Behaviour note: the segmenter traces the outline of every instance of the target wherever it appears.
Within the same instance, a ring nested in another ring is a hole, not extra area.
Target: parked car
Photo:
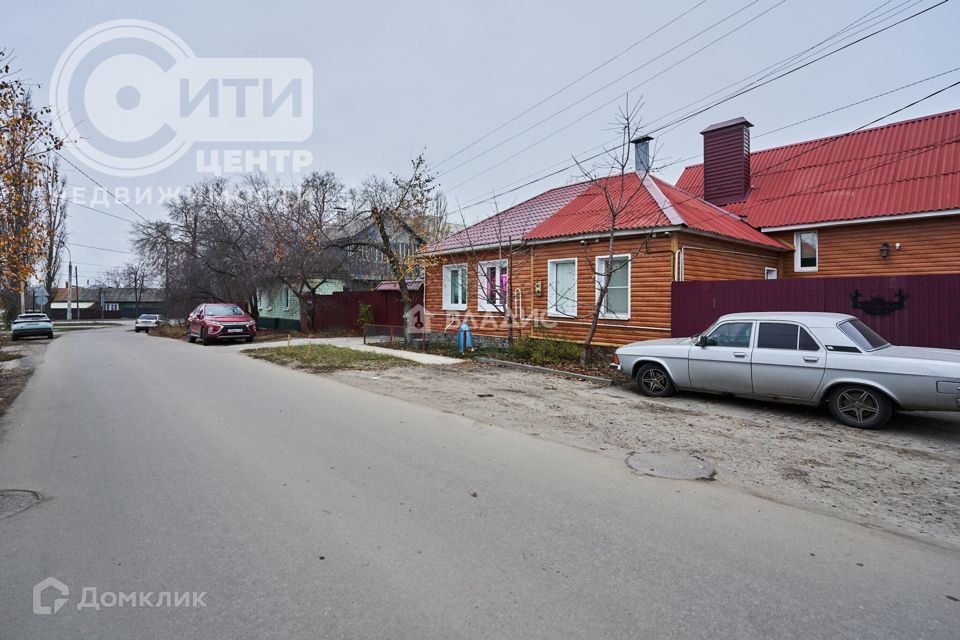
[[[863,428],[881,428],[895,410],[960,410],[960,350],[893,346],[857,318],[844,314],[820,313],[743,313],[723,316],[701,334],[688,338],[649,340],[629,344],[616,350],[611,366],[635,378],[642,393],[653,397],[669,396],[677,390],[702,391],[806,405],[827,404],[833,416],[846,425]]]
[[[53,324],[50,318],[44,313],[25,313],[17,316],[12,323],[11,340],[18,340],[24,337],[36,336],[45,337],[49,339],[53,339]]]
[[[168,323],[168,322],[165,316],[157,314],[142,314],[135,322],[135,332],[139,333],[141,331],[149,332],[150,328],[157,328]]]
[[[207,303],[200,305],[189,314],[187,321],[187,336],[190,342],[194,342],[199,338],[205,346],[221,339],[243,339],[248,343],[253,341],[257,332],[256,321],[239,306],[232,304]]]

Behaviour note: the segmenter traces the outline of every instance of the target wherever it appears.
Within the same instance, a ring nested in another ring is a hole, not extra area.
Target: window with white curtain
[[[560,317],[577,317],[577,259],[548,260],[548,315]]]
[[[601,318],[627,320],[630,316],[630,258],[627,254],[613,257],[611,277],[601,311]],[[597,276],[596,293],[598,298],[609,258],[605,256],[596,258],[596,272]]]
[[[466,265],[460,264],[455,265],[444,265],[443,270],[443,304],[442,306],[444,310],[465,310],[467,305],[467,270]]]

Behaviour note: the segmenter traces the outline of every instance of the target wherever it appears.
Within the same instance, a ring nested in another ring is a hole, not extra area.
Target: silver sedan
[[[844,314],[822,313],[753,313],[724,315],[703,333],[695,337],[641,341],[617,349],[611,366],[635,378],[642,393],[654,397],[668,396],[679,390],[709,392],[806,405],[827,404],[834,417],[846,425],[863,428],[881,428],[895,410],[960,410],[960,351],[891,345],[856,317]]]

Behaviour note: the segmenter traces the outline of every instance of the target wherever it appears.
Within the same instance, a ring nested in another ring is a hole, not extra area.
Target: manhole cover
[[[0,519],[14,515],[31,507],[38,503],[43,498],[40,493],[28,490],[0,490]]]
[[[715,473],[714,465],[695,457],[681,454],[636,452],[629,455],[626,462],[630,468],[641,474],[673,479],[712,479]]]

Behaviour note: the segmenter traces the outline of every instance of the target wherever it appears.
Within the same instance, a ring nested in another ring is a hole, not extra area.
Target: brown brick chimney
[[[750,139],[749,128],[754,126],[744,118],[740,117],[735,119],[713,124],[702,131],[704,151],[704,198],[711,203],[719,206],[744,200],[750,187]]]

